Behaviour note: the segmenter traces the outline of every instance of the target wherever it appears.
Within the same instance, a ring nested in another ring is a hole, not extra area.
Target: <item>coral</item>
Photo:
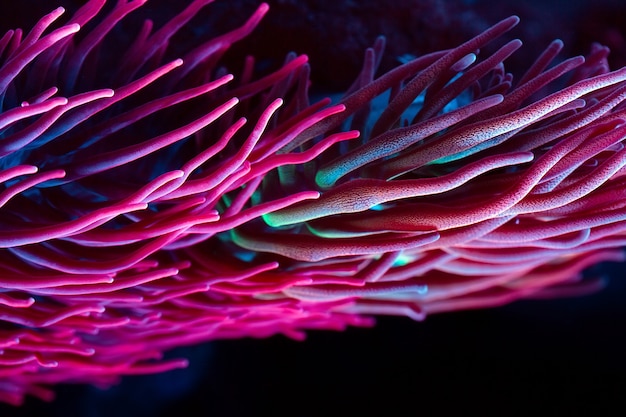
[[[260,74],[253,58],[246,58],[240,74],[232,75],[219,63],[232,44],[249,35],[269,8],[263,3],[240,28],[193,46],[169,60],[177,32],[211,0],[196,0],[157,30],[148,19],[126,46],[115,33],[122,20],[146,0],[119,1],[105,13],[106,0],[90,0],[59,28],[50,29],[65,11],[59,8],[41,19],[25,37],[19,28],[0,38],[0,138],[0,400],[19,405],[26,394],[51,399],[50,385],[65,382],[111,385],[124,375],[163,371],[187,365],[185,360],[160,360],[167,349],[219,338],[264,337],[279,333],[301,341],[307,329],[335,329],[371,325],[376,314],[404,315],[420,321],[430,313],[499,305],[519,298],[581,294],[600,288],[602,281],[582,279],[581,270],[594,263],[623,258],[625,219],[624,195],[626,69],[610,72],[606,63],[608,49],[596,45],[587,59],[575,57],[550,67],[563,45],[559,40],[551,43],[516,83],[502,63],[522,45],[517,39],[480,58],[478,52],[518,24],[516,16],[504,20],[454,49],[424,55],[376,77],[385,44],[381,37],[366,53],[362,71],[342,98],[310,103],[308,57],[290,54],[279,68]]]

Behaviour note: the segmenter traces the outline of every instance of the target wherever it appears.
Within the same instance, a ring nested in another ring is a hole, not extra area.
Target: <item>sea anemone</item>
[[[519,298],[583,294],[601,287],[600,280],[581,279],[585,267],[606,260],[622,260],[626,226],[624,195],[626,69],[609,72],[606,48],[595,45],[587,59],[577,56],[550,67],[563,45],[553,41],[517,82],[502,63],[522,45],[517,39],[482,57],[478,53],[519,23],[515,16],[504,20],[458,47],[415,58],[377,77],[385,40],[380,37],[366,53],[362,71],[343,97],[310,102],[307,56],[288,55],[282,67],[263,74],[250,56],[235,77],[219,64],[230,45],[249,35],[269,8],[264,4],[239,28],[180,52],[183,59],[170,59],[172,38],[211,0],[196,0],[157,30],[148,19],[124,48],[116,31],[120,21],[147,0],[120,0],[104,14],[105,0],[89,0],[65,25],[50,29],[64,11],[62,7],[43,17],[25,37],[18,28],[0,39],[0,184],[0,400],[19,405],[27,394],[52,399],[51,385],[64,382],[110,385],[123,375],[158,372],[187,365],[185,360],[160,360],[170,348],[221,338],[264,337],[279,333],[301,341],[306,329],[334,329],[372,325],[372,315],[404,315],[420,321],[429,313],[499,305]]]

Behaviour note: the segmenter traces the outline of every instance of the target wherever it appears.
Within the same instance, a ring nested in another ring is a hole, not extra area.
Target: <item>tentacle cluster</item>
[[[179,58],[167,61],[176,32],[212,0],[195,0],[158,30],[147,20],[130,45],[121,49],[114,35],[119,22],[147,0],[120,0],[104,14],[105,0],[89,0],[66,24],[51,28],[64,12],[61,8],[42,18],[26,36],[19,28],[0,37],[0,400],[18,405],[28,393],[48,400],[53,394],[46,386],[61,382],[113,383],[122,375],[162,371],[186,365],[184,360],[160,361],[163,352],[174,347],[218,338],[263,337],[278,333],[301,340],[305,329],[342,329],[350,325],[370,325],[372,314],[404,315],[419,320],[428,313],[498,305],[522,297],[578,294],[598,288],[600,281],[581,280],[581,270],[602,260],[621,260],[626,228],[624,196],[626,70],[608,71],[605,48],[597,46],[586,60],[578,56],[549,68],[563,44],[554,41],[516,84],[502,62],[522,44],[516,39],[482,59],[477,54],[517,24],[517,17],[506,19],[457,48],[420,57],[375,78],[385,42],[381,38],[366,53],[363,71],[339,103],[309,101],[309,69],[306,56],[289,55],[281,67],[270,73],[256,76],[254,58],[247,59],[240,74],[231,75],[218,64],[231,45],[249,34],[269,8],[263,3],[242,27],[194,46]]]

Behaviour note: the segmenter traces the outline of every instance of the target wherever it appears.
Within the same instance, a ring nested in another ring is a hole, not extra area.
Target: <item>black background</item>
[[[192,360],[189,369],[157,375],[125,378],[121,384],[105,391],[87,386],[60,386],[56,402],[49,404],[32,399],[19,409],[0,405],[0,416],[64,416],[106,417],[147,416],[432,416],[465,415],[471,411],[484,415],[527,415],[592,416],[622,415],[626,410],[626,304],[626,283],[623,276],[623,265],[612,264],[593,268],[590,273],[611,277],[608,287],[602,292],[582,298],[541,301],[521,301],[501,308],[434,315],[419,323],[401,318],[380,318],[376,327],[369,329],[350,329],[343,333],[311,332],[306,342],[295,342],[279,336],[261,340],[247,339],[215,342],[171,352],[169,356],[186,356]]]

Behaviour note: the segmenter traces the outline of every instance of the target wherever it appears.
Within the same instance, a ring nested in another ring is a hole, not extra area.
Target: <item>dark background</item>
[[[626,410],[626,336],[626,283],[621,265],[604,265],[589,272],[612,277],[604,292],[582,298],[545,301],[522,301],[497,309],[434,315],[419,323],[403,318],[382,318],[373,329],[350,329],[343,333],[311,332],[306,342],[295,342],[279,336],[261,340],[248,339],[216,342],[176,351],[173,356],[185,356],[191,359],[190,368],[159,375],[125,378],[121,384],[105,391],[87,386],[60,386],[56,402],[48,404],[32,399],[22,409],[0,406],[0,416],[116,417],[215,416],[423,416],[476,415],[521,416],[546,415],[571,416],[599,416],[622,415]]]
[[[170,352],[170,356],[191,358],[190,368],[154,376],[125,378],[121,384],[105,391],[87,386],[59,386],[57,400],[49,405],[30,398],[22,409],[0,404],[0,416],[92,416],[347,416],[525,415],[624,415],[626,405],[626,287],[623,264],[594,267],[588,274],[610,277],[609,285],[603,292],[582,298],[546,301],[522,301],[497,309],[436,315],[419,324],[403,318],[381,318],[374,329],[350,329],[344,333],[312,332],[303,344],[280,337],[258,340],[220,341]],[[390,38],[386,67],[393,66],[397,56],[453,46],[500,19],[516,12],[524,19],[512,35],[525,39],[525,47],[511,65],[526,65],[552,38],[561,37],[567,44],[567,56],[587,51],[591,41],[600,41],[613,48],[612,67],[626,65],[626,1],[436,1],[432,0],[364,1],[303,1],[275,0],[263,26],[229,58],[235,63],[244,50],[271,62],[291,49],[310,54],[316,88],[329,91],[343,88],[360,66],[363,48],[371,44],[377,34],[384,33]],[[19,2],[0,0],[0,29],[31,26],[38,16],[61,4],[71,9],[82,2],[69,0],[35,0]],[[222,0],[206,9],[218,17],[216,23],[197,18],[193,28],[219,33],[243,21],[259,2]],[[162,21],[181,7],[179,1],[151,0],[144,8]]]

